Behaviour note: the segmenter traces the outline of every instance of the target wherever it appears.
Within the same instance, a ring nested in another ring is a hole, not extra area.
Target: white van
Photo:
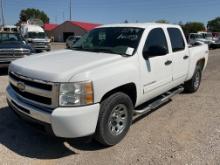
[[[47,36],[44,30],[40,26],[34,25],[33,25],[26,24],[21,26],[21,32],[22,36],[26,39],[28,43],[32,46],[33,50],[38,51],[42,51],[44,50],[49,51],[51,50],[50,41]]]
[[[0,32],[18,32],[18,27],[13,25],[4,25],[6,26],[1,26],[0,28]]]

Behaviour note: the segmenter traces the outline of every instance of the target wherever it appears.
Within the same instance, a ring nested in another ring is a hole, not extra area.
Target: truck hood
[[[21,41],[12,41],[10,42],[5,42],[0,44],[0,49],[18,49],[22,48],[26,49],[30,49],[30,47],[28,45]]]
[[[27,40],[30,41],[37,43],[39,42],[42,43],[42,42],[47,43],[49,42],[49,39],[47,38],[36,38],[32,39],[33,38]]]
[[[205,42],[209,40],[206,39],[201,38],[197,39],[197,41]]]
[[[75,75],[79,73],[88,71],[91,69],[102,66],[111,62],[117,61],[125,57],[115,54],[89,52],[70,50],[60,50],[55,52],[37,54],[32,56],[26,57],[22,59],[17,60],[11,63],[9,70],[21,75],[35,79],[53,82],[68,82]]]

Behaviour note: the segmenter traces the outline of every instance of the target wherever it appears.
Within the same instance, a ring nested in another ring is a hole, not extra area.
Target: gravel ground
[[[101,165],[105,164],[108,165],[115,164],[125,165],[142,164],[157,165],[164,164],[193,165],[216,165],[220,164],[220,89],[220,50],[214,50],[210,52],[210,57],[207,69],[204,74],[200,90],[194,94],[181,94],[174,97],[172,101],[141,119],[135,121],[125,139],[119,144],[110,148],[103,148],[97,143],[93,141],[89,143],[89,138],[86,143],[81,140],[65,140],[54,138],[41,134],[19,119],[11,112],[7,106],[5,98],[5,90],[7,83],[7,71],[2,72],[0,78],[0,164],[64,164]]]
[[[63,43],[55,42],[51,44],[51,49],[53,50],[57,50],[66,48],[66,47],[65,43]]]

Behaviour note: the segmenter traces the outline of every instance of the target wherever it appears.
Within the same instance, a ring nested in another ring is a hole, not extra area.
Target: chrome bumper
[[[9,86],[8,86],[6,90],[6,96],[8,101],[10,105],[11,106],[21,113],[30,117],[46,123],[51,124],[51,114],[48,112],[42,111],[42,110],[38,108],[25,103],[20,101],[15,94],[14,90]]]
[[[16,95],[15,91],[9,86],[7,89],[6,94],[9,106],[10,106],[16,111],[17,111],[25,116],[26,116],[44,123],[47,124],[51,125],[52,131],[55,136],[59,137],[70,138],[74,138],[86,136],[94,134],[95,132],[98,120],[100,105],[96,104],[88,106],[79,107],[59,108],[54,109],[51,113],[43,111],[43,109],[40,109],[36,107],[25,103],[24,100],[19,100],[19,99]]]

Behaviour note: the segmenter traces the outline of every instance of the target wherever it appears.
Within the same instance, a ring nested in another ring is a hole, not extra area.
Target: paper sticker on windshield
[[[126,54],[129,55],[133,55],[134,51],[134,48],[128,47],[126,51]]]
[[[106,40],[106,34],[104,32],[100,32],[99,35],[99,40]]]
[[[138,35],[134,34],[121,34],[117,37],[118,41],[119,39],[123,40],[127,39],[128,40],[134,41],[138,39]]]

